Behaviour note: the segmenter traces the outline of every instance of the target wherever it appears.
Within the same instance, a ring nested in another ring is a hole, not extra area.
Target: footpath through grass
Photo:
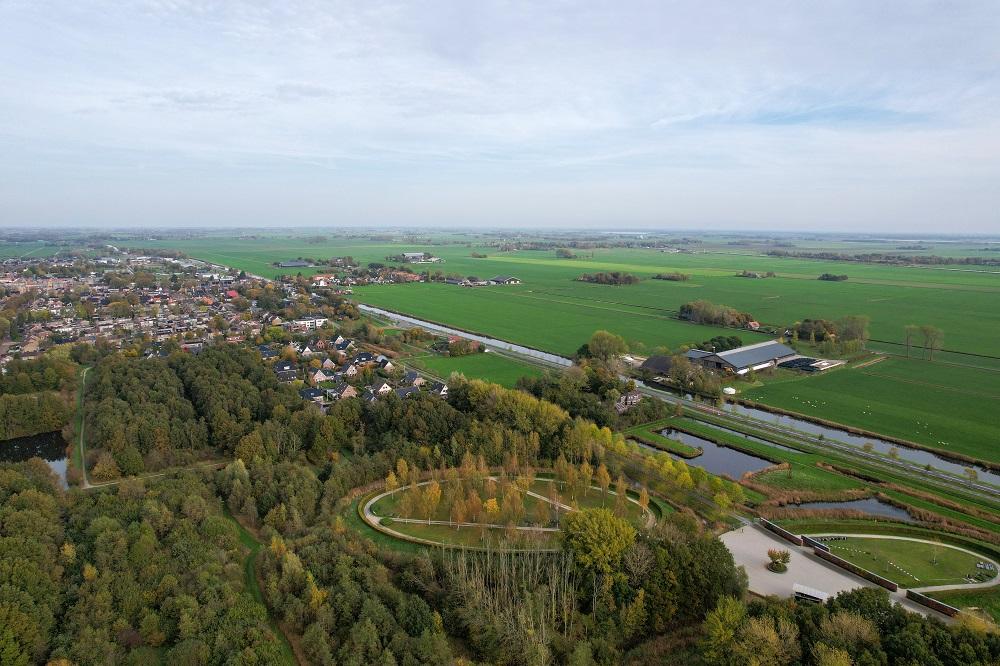
[[[280,648],[284,663],[293,666],[298,663],[289,641],[269,610],[265,602],[256,573],[256,560],[262,544],[239,522],[231,512],[227,505],[223,502],[224,515],[236,525],[241,544],[249,550],[244,567],[244,576],[246,588],[253,598],[267,610],[269,623],[280,644]]]

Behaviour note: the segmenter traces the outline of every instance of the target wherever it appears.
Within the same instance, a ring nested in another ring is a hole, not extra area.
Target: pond
[[[739,479],[744,473],[762,470],[774,464],[768,460],[730,448],[721,446],[706,439],[684,432],[668,429],[664,429],[660,434],[665,437],[685,444],[694,448],[701,448],[704,452],[695,458],[684,461],[689,464],[701,467],[708,472],[717,475],[725,475],[735,480]]]
[[[50,468],[57,474],[63,487],[67,487],[66,472],[67,472],[66,443],[60,431],[55,431],[47,433],[0,441],[0,462],[22,462],[34,457],[38,457],[46,461]]]
[[[796,505],[787,505],[783,508],[807,510],[811,509],[854,510],[861,511],[867,514],[911,522],[913,520],[904,509],[882,502],[875,498],[866,498],[857,500],[837,502],[808,502]]]

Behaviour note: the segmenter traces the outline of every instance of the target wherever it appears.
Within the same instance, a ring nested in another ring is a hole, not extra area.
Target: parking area
[[[863,587],[879,587],[818,558],[808,549],[798,547],[755,525],[748,525],[720,535],[720,539],[732,553],[736,564],[744,566],[749,578],[749,589],[758,594],[766,596],[792,597],[795,582],[834,596],[840,592]],[[768,561],[767,550],[776,548],[787,550],[792,554],[787,571],[780,574],[769,571],[766,567]],[[906,609],[926,615],[930,613],[927,609],[906,599],[901,592],[889,593],[893,600],[902,604]]]

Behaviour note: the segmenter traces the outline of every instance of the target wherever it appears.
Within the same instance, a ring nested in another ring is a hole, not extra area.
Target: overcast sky
[[[536,2],[461,0],[454,2],[237,2],[194,0],[107,1],[0,0],[0,226],[45,225],[169,226],[182,225],[420,225],[639,228],[812,229],[917,232],[1000,232],[1000,2],[834,1]]]

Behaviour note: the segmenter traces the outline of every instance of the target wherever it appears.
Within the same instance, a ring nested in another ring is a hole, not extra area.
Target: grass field
[[[1000,585],[989,588],[969,590],[954,590],[930,593],[930,596],[943,602],[958,608],[971,610],[975,609],[989,617],[995,622],[1000,624]]]
[[[861,369],[850,368],[835,370],[820,376],[799,376],[747,390],[744,397],[770,405],[897,437],[947,451],[951,451],[995,462],[1000,461],[995,414],[1000,410],[1000,372],[901,358],[890,358]]]
[[[462,241],[471,245],[437,245],[334,238],[314,245],[301,238],[275,237],[239,240],[224,237],[169,241],[135,241],[133,245],[172,247],[206,260],[237,267],[267,277],[288,271],[271,267],[271,262],[306,257],[353,256],[361,262],[384,261],[386,256],[404,251],[428,251],[446,260],[429,268],[482,277],[511,273],[525,281],[519,289],[463,289],[440,286],[452,293],[449,310],[443,312],[418,288],[437,285],[388,286],[358,289],[360,300],[498,335],[504,331],[491,328],[497,321],[480,313],[484,300],[501,309],[500,318],[539,324],[536,334],[575,323],[562,321],[562,307],[540,320],[526,304],[511,308],[509,291],[547,307],[576,305],[583,314],[592,314],[628,338],[650,344],[671,344],[673,330],[657,336],[637,323],[641,315],[671,314],[682,302],[702,298],[746,310],[765,323],[785,324],[808,317],[836,318],[848,314],[870,314],[873,338],[901,343],[905,324],[933,324],[945,331],[945,347],[1000,357],[1000,338],[993,334],[1000,324],[1000,274],[975,267],[905,267],[771,257],[731,252],[670,253],[640,249],[599,249],[573,260],[557,259],[552,251],[497,252],[495,248],[477,247],[473,236],[449,235],[441,240]],[[573,282],[581,273],[616,270],[647,278],[658,272],[679,271],[692,275],[688,282],[670,282],[647,279],[631,287],[612,287]],[[742,269],[775,272],[777,277],[759,280],[734,277]],[[850,275],[849,281],[836,283],[818,281],[815,277],[824,272]],[[555,352],[567,350],[541,338],[536,345]],[[610,321],[608,312],[623,312],[623,319]],[[703,340],[695,332],[679,341]],[[487,258],[471,258],[472,251],[488,254]],[[307,275],[323,269],[302,269]],[[523,305],[527,316],[517,314]]]
[[[415,366],[446,380],[452,372],[459,372],[468,378],[482,379],[508,387],[513,387],[518,379],[523,376],[539,376],[543,371],[536,366],[529,365],[507,356],[495,353],[479,353],[456,357],[437,355],[430,355],[406,358],[403,363]]]
[[[853,537],[843,540],[826,542],[833,553],[859,566],[884,576],[906,587],[915,587],[964,583],[967,575],[977,574],[976,564],[981,558],[943,544],[930,544],[907,540]]]

